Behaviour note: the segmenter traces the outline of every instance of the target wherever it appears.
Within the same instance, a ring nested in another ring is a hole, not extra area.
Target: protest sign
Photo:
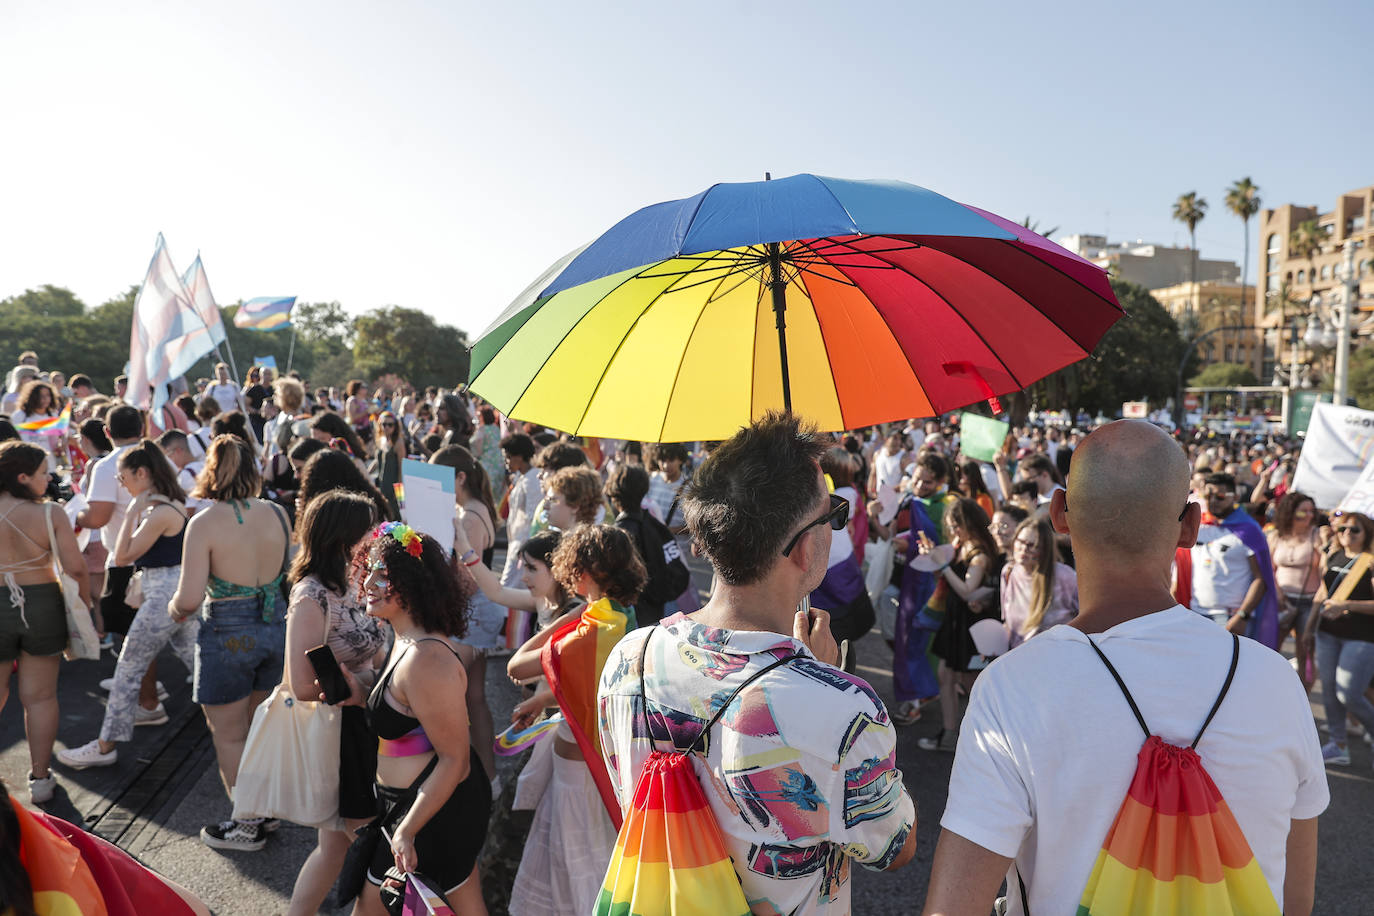
[[[965,455],[984,462],[992,462],[1001,448],[1009,428],[1009,423],[988,418],[975,413],[963,412],[960,417],[960,449]]]
[[[1357,512],[1374,518],[1374,460],[1370,460],[1363,469],[1353,486],[1341,502],[1339,507],[1342,512]]]
[[[1326,510],[1337,508],[1356,485],[1374,452],[1374,412],[1348,407],[1319,403],[1314,405],[1306,438],[1291,487],[1312,497],[1318,508]]]
[[[453,527],[456,494],[455,473],[452,467],[441,465],[432,465],[414,459],[402,459],[405,504],[402,510],[402,519],[416,531],[433,536],[447,552],[451,552],[454,538]]]

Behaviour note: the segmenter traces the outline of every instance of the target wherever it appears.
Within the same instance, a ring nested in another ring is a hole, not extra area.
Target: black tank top
[[[385,694],[395,670],[401,661],[399,657],[395,664],[390,664],[383,676],[374,687],[368,699],[366,706],[367,717],[370,728],[377,737],[389,741],[398,739],[408,735],[420,728],[419,720],[396,709],[385,700]],[[454,647],[445,640],[427,636],[406,648],[407,652],[421,641],[432,641],[439,642],[451,651],[462,665],[462,658]]]
[[[166,568],[180,565],[182,561],[184,538],[188,520],[184,516],[181,530],[176,535],[161,535],[143,555],[134,561],[134,568],[139,569]]]

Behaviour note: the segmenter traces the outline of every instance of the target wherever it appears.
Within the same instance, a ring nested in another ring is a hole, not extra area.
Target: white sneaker
[[[169,721],[169,717],[163,705],[160,701],[154,709],[148,709],[136,704],[134,722],[134,726],[153,726],[165,724]]]
[[[31,803],[37,805],[49,802],[55,794],[56,784],[55,775],[50,771],[49,775],[40,779],[28,774],[28,785]]]
[[[1349,766],[1351,762],[1350,756],[1347,748],[1338,744],[1334,740],[1329,742],[1322,746],[1322,753],[1325,765]]]
[[[159,702],[165,701],[170,695],[164,685],[161,681],[157,681],[156,684],[157,693]],[[99,683],[99,688],[107,692],[113,689],[114,677],[102,679]]]
[[[117,760],[117,749],[113,749],[107,753],[102,753],[99,748],[99,740],[93,740],[79,747],[56,751],[57,760],[65,765],[74,769],[82,769],[94,766],[107,766],[115,764]]]

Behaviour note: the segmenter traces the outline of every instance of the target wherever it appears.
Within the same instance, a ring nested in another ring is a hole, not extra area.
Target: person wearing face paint
[[[459,912],[485,913],[476,859],[485,840],[491,804],[490,782],[472,742],[466,705],[452,700],[464,693],[472,648],[455,641],[465,632],[470,586],[457,575],[438,542],[397,521],[375,528],[366,554],[363,587],[368,615],[389,623],[396,641],[376,685],[369,692],[344,668],[352,692],[345,704],[365,704],[368,722],[378,739],[376,792],[383,837],[367,867],[366,881],[354,912],[360,916],[382,916],[382,885],[394,889],[408,872],[426,875]]]

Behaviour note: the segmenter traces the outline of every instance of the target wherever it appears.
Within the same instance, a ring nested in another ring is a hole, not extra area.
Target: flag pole
[[[232,374],[236,384],[240,382],[241,378],[238,373],[232,349],[232,345],[230,341],[226,330],[224,343],[227,351]]]
[[[294,346],[296,338],[296,326],[294,322],[292,324],[292,333],[289,348],[287,366],[286,372],[289,373],[291,371],[294,352]]]

